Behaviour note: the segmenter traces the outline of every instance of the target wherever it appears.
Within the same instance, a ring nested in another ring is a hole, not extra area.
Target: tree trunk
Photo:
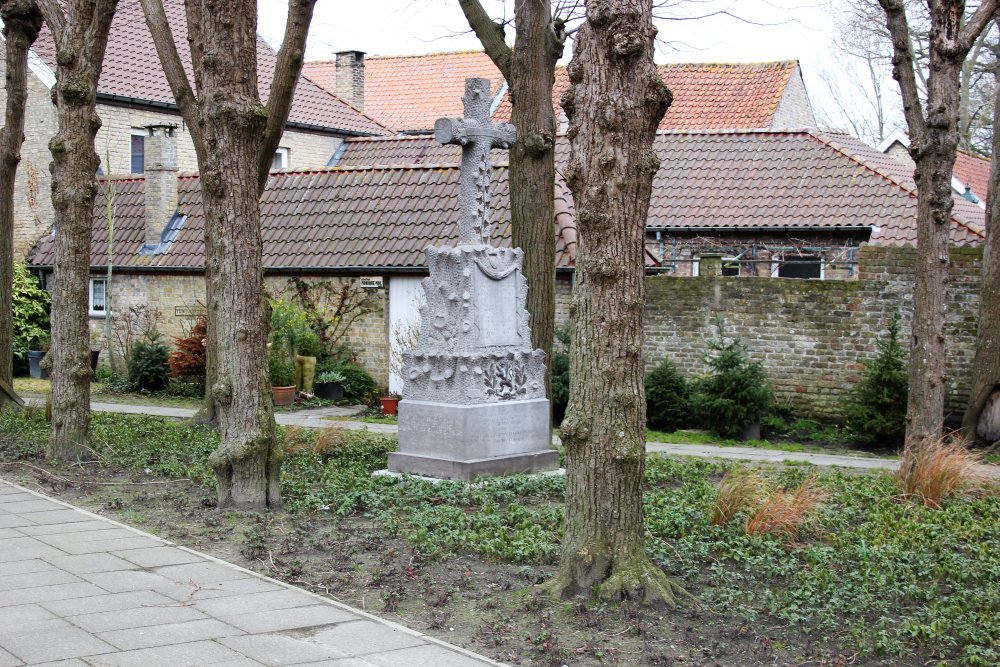
[[[227,56],[210,60],[202,74],[203,95],[200,109],[205,135],[205,162],[200,165],[203,207],[206,217],[206,255],[209,302],[207,321],[215,352],[212,391],[218,410],[221,444],[210,460],[219,482],[219,507],[258,509],[280,507],[279,477],[281,452],[276,440],[271,395],[266,362],[268,324],[265,320],[261,226],[258,200],[259,165],[268,114],[258,98],[256,68],[256,12],[246,11],[245,2],[231,0],[206,6],[201,25],[206,43]]]
[[[90,340],[88,320],[90,241],[94,200],[97,190],[95,175],[101,162],[93,143],[102,122],[95,112],[97,86],[116,0],[78,0],[65,18],[56,2],[39,3],[56,38],[58,68],[53,97],[57,107],[58,132],[48,143],[53,159],[52,194],[56,225],[52,299],[51,336],[52,378],[52,424],[47,453],[50,458],[73,459],[81,455],[87,444],[90,410]]]
[[[660,163],[651,148],[657,126],[670,103],[671,95],[659,78],[653,60],[654,28],[651,21],[652,0],[593,0],[587,4],[587,19],[578,32],[574,55],[568,69],[571,86],[563,105],[570,119],[571,156],[566,175],[576,203],[578,227],[577,278],[572,309],[573,342],[570,354],[570,401],[561,433],[567,456],[567,500],[560,570],[548,589],[563,596],[594,594],[615,600],[660,600],[673,605],[680,590],[645,555],[642,506],[645,448],[645,408],[642,345],[645,296],[644,267],[645,226],[653,177]]]
[[[13,281],[13,204],[16,172],[20,159],[20,149],[24,139],[24,128],[27,93],[27,55],[41,28],[42,16],[34,0],[1,0],[0,13],[4,21],[5,55],[6,103],[4,126],[0,133],[0,285],[5,286],[0,291],[0,380],[12,386],[13,323],[11,286]],[[0,392],[0,408],[4,404],[6,394]]]
[[[562,53],[562,24],[553,20],[549,1],[519,0],[515,5],[516,38],[510,66],[510,93],[512,105],[512,122],[517,129],[517,139],[509,154],[509,183],[511,210],[512,245],[524,250],[523,270],[528,282],[527,309],[530,315],[532,348],[544,350],[549,361],[546,366],[546,395],[551,397],[551,361],[554,332],[555,308],[555,247],[554,222],[555,146],[557,124],[552,99],[555,65]]]
[[[977,438],[976,430],[983,410],[994,391],[1000,390],[1000,170],[995,159],[991,166],[989,189],[986,206],[987,234],[984,250],[980,311],[976,351],[972,366],[970,395],[962,426],[965,437],[971,442]],[[993,128],[1000,127],[1000,73],[996,73],[997,99],[994,103]],[[994,131],[992,141],[992,155],[1000,157],[1000,132]]]

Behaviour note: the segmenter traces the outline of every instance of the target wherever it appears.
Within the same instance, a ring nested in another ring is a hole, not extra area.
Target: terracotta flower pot
[[[284,406],[293,405],[296,391],[296,386],[292,385],[291,386],[281,387],[272,387],[273,400],[275,406]]]
[[[395,397],[382,397],[380,399],[383,416],[390,416],[397,415],[399,398]]]

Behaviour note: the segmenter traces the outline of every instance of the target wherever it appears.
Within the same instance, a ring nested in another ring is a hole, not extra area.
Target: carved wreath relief
[[[484,380],[487,396],[496,396],[499,400],[509,400],[525,394],[528,377],[527,370],[524,364],[517,360],[503,359],[491,361],[487,366],[484,373]]]

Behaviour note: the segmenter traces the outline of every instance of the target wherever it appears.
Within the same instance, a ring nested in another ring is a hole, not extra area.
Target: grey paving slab
[[[0,592],[0,607],[12,606],[31,603],[42,603],[73,598],[102,595],[107,592],[89,582],[80,582]]]
[[[22,533],[15,528],[0,528],[0,539],[6,539],[18,537],[24,537],[26,534]]]
[[[10,496],[5,497],[2,509],[6,512],[12,514],[27,514],[45,511],[55,511],[65,509],[60,505],[51,501],[33,498],[28,494],[23,494],[26,498],[22,500],[12,500]]]
[[[14,656],[2,649],[0,649],[0,667],[18,667],[24,664],[23,662]]]
[[[125,651],[89,657],[87,662],[94,667],[152,667],[157,666],[180,667],[199,667],[203,665],[219,665],[229,662],[242,660],[243,656],[236,652],[213,641],[198,641],[129,651]]]
[[[7,562],[3,564],[0,570],[4,576],[11,575],[15,575],[57,569],[49,563],[41,559],[29,559],[26,560]]]
[[[34,663],[29,667],[90,667],[89,664],[78,658],[72,658],[70,659],[39,663]]]
[[[81,574],[81,578],[111,593],[123,593],[135,591],[152,591],[166,596],[176,601],[187,601],[196,592],[198,587],[173,581],[152,572],[142,571],[122,571]]]
[[[18,531],[24,534],[34,536],[40,536],[57,534],[62,535],[85,532],[116,530],[122,530],[113,524],[101,520],[84,518],[83,520],[71,523],[38,525],[30,525],[18,528]],[[2,498],[0,498],[0,503],[2,503]]]
[[[308,607],[301,607],[221,617],[228,623],[250,633],[261,633],[334,624],[352,620],[358,617],[349,612],[326,604],[316,604]]]
[[[205,561],[193,563],[160,567],[153,570],[159,575],[178,582],[188,582],[199,585],[219,583],[232,580],[247,578],[247,573],[214,563]]]
[[[150,538],[138,536],[133,536],[116,539],[98,540],[80,540],[70,539],[58,540],[50,539],[49,542],[66,552],[74,555],[123,550],[148,548],[160,544],[155,540]],[[51,539],[56,536],[47,536]],[[70,538],[73,536],[64,536]]]
[[[78,582],[82,581],[69,572],[57,569],[53,569],[14,575],[6,575],[0,578],[0,591],[12,591],[20,589]]]
[[[89,520],[86,516],[79,513],[78,511],[69,509],[58,509],[56,510],[35,512],[21,516],[29,519],[36,524],[57,524],[70,523]]]
[[[70,622],[90,632],[103,632],[207,619],[206,615],[190,606],[176,604],[172,606],[153,606],[107,611],[90,614],[72,616],[66,617]]]
[[[109,572],[138,569],[139,566],[116,556],[106,553],[87,553],[89,554],[59,556],[46,558],[48,562],[62,570],[76,574],[83,574],[101,572]]]
[[[227,596],[198,600],[192,603],[198,610],[216,617],[235,616],[257,612],[280,610],[294,607],[309,606],[316,604],[316,600],[312,597],[304,596],[298,591],[283,589],[250,594]]]
[[[356,657],[372,653],[419,646],[427,644],[419,636],[388,628],[383,624],[362,619],[343,623],[317,631],[309,638],[312,642],[337,649],[346,657]]]
[[[144,568],[152,568],[161,566],[182,564],[203,561],[203,557],[181,549],[170,546],[157,546],[153,547],[114,552],[112,553],[117,556]]]
[[[365,655],[362,659],[379,667],[453,667],[482,667],[482,660],[438,645],[425,645],[421,646]]]
[[[136,628],[96,633],[97,637],[121,649],[128,650],[185,643],[201,640],[212,639],[241,634],[239,629],[215,619],[204,619],[192,621],[162,624],[157,626]]]
[[[56,618],[56,615],[37,604],[26,604],[0,608],[0,628],[11,628],[41,621],[52,620]]]
[[[34,663],[59,660],[102,653],[115,649],[92,634],[61,620],[43,621],[35,627],[11,634],[0,634],[0,641],[5,650],[27,663]]]
[[[4,513],[0,513],[0,528],[14,528],[35,525],[32,521],[25,516],[21,515],[12,515]]]
[[[219,639],[218,642],[245,656],[252,658],[265,665],[290,665],[345,657],[345,653],[330,647],[277,633],[245,635]]]
[[[172,598],[150,590],[137,590],[123,592],[46,602],[40,605],[55,614],[66,617],[143,607],[164,606],[171,606],[182,604]]]
[[[35,559],[49,556],[66,555],[63,551],[33,537],[26,536],[0,539],[0,563]]]

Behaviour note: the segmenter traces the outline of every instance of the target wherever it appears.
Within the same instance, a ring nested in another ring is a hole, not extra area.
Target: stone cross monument
[[[526,300],[528,286],[522,272],[522,250],[490,246],[490,150],[494,147],[508,148],[516,138],[513,125],[491,122],[488,114],[491,100],[489,79],[467,79],[463,119],[438,119],[434,134],[441,143],[461,145],[459,245],[425,249],[431,275],[422,283],[426,303],[421,308],[421,325],[417,347],[403,355],[403,393],[399,408],[399,448],[389,455],[389,471],[449,479],[462,479],[510,473],[547,471],[558,467],[559,454],[550,447],[549,406],[544,387],[544,352],[532,349]]]

